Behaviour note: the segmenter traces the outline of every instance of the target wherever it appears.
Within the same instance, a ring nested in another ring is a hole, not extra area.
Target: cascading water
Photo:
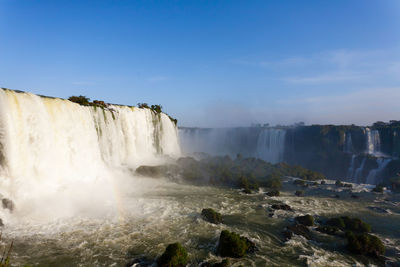
[[[347,173],[347,178],[351,179],[350,181],[352,182],[356,182],[353,180],[354,176],[354,172],[355,166],[354,167],[355,163],[355,160],[356,156],[357,155],[353,154],[351,159],[350,166]]]
[[[354,176],[355,182],[359,182],[360,177],[361,179],[362,172],[364,168],[367,158],[365,157],[364,157],[359,168],[356,169]]]
[[[344,152],[348,153],[352,153],[353,149],[353,147],[351,133],[345,133],[345,141]]]
[[[42,97],[32,94],[0,89],[0,178],[0,193],[14,200],[17,206],[26,211],[32,208],[39,199],[46,199],[53,204],[64,196],[68,199],[68,205],[63,207],[66,214],[72,207],[74,198],[102,192],[112,190],[114,183],[113,178],[118,171],[135,167],[141,164],[157,160],[159,155],[178,156],[180,152],[176,127],[166,114],[156,114],[149,109],[141,109],[132,107],[111,105],[106,109],[83,106],[61,99]],[[109,196],[112,202],[113,196]],[[108,197],[104,194],[103,199]]]
[[[366,145],[368,154],[370,154],[374,155],[380,152],[380,138],[379,131],[377,130],[372,130],[369,128],[365,128],[367,143]]]
[[[366,183],[369,184],[378,184],[378,176],[392,160],[393,159],[387,158],[378,158],[377,161],[378,166],[377,168],[370,171],[366,179]]]
[[[282,162],[284,154],[285,142],[286,130],[269,128],[262,130],[258,138],[257,145],[257,149],[256,153],[257,157],[269,162],[274,163]]]

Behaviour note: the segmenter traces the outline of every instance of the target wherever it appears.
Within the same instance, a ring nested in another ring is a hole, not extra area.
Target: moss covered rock
[[[360,234],[355,234],[352,232],[347,232],[346,235],[348,242],[347,248],[354,253],[378,257],[384,254],[385,250],[385,248],[381,240],[377,237],[376,236],[364,233]]]
[[[289,205],[285,204],[274,204],[270,206],[272,207],[271,208],[275,210],[285,210],[292,211],[291,207]]]
[[[280,192],[277,190],[273,190],[268,192],[265,194],[271,197],[280,196]]]
[[[221,214],[217,212],[210,208],[205,208],[207,209],[203,209],[201,213],[203,219],[209,222],[214,224],[218,224],[222,223],[222,218]]]
[[[226,230],[223,230],[220,235],[219,242],[217,249],[218,254],[224,257],[228,257],[239,258],[244,256],[248,253],[255,251],[255,244],[248,239],[237,234],[233,232],[230,232]]]
[[[372,231],[371,230],[371,226],[360,219],[358,218],[351,218],[347,216],[341,216],[343,217],[330,218],[332,219],[328,220],[326,224],[328,225],[337,227],[342,230],[347,231],[353,231],[363,233]]]
[[[185,267],[188,262],[188,255],[185,249],[178,243],[174,243],[168,245],[164,253],[157,259],[157,263],[159,267]]]
[[[309,215],[305,215],[303,216],[299,216],[295,218],[296,222],[303,225],[308,226],[313,226],[314,224],[314,220],[313,216]]]

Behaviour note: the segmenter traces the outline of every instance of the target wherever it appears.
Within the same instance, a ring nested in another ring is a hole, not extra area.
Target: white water
[[[123,106],[109,106],[110,110],[98,108],[81,106],[66,100],[41,97],[33,94],[23,93],[0,89],[0,147],[4,160],[0,162],[0,193],[5,197],[11,198],[16,204],[18,214],[40,211],[38,217],[45,213],[51,216],[74,214],[75,208],[88,208],[95,203],[100,207],[110,205],[118,206],[118,191],[115,178],[124,176],[129,168],[134,168],[140,164],[157,161],[162,155],[178,156],[180,152],[176,127],[166,114],[157,115],[150,110]],[[7,214],[0,215],[7,220]]]
[[[374,155],[380,152],[380,138],[379,131],[377,130],[372,130],[368,128],[366,128],[367,142],[367,150],[368,154],[370,154]]]
[[[378,166],[377,168],[370,171],[366,179],[366,183],[369,184],[378,184],[378,183],[377,179],[380,172],[384,170],[386,166],[390,163],[392,159],[388,158],[378,158],[377,161]]]
[[[368,158],[364,157],[359,168],[357,168],[354,176],[355,182],[359,182],[360,177],[361,179],[362,172],[364,168],[366,161],[366,159]]]
[[[285,142],[286,131],[281,129],[268,129],[263,130],[260,134],[258,138],[256,156],[264,160],[275,164],[283,161],[284,154]]]
[[[354,182],[356,182],[352,180],[355,167],[355,160],[356,156],[357,155],[353,154],[351,160],[350,166],[347,174],[347,178],[348,178],[352,179],[351,181]]]

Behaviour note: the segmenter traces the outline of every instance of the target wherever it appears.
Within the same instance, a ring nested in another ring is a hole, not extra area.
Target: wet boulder
[[[289,205],[285,204],[272,204],[271,207],[272,209],[277,210],[281,210],[292,211],[292,209]]]
[[[157,265],[160,267],[185,267],[188,262],[188,255],[186,250],[178,243],[174,243],[168,245],[165,251],[157,260]]]
[[[231,266],[230,263],[229,259],[224,259],[220,262],[213,263],[209,262],[206,262],[201,264],[200,267],[227,267]]]
[[[15,205],[13,201],[9,199],[5,198],[4,199],[3,197],[2,202],[3,209],[7,209],[10,210],[11,213],[15,208]]]
[[[234,232],[230,232],[226,230],[223,230],[220,235],[219,242],[217,249],[217,254],[221,256],[226,257],[240,258],[244,256],[248,253],[252,253],[257,249],[254,243],[245,237],[241,236]]]
[[[307,226],[313,226],[314,224],[314,220],[313,216],[306,214],[308,215],[300,216],[296,217],[295,220],[297,223]]]
[[[347,232],[346,235],[348,243],[347,247],[351,252],[359,254],[372,256],[374,257],[378,257],[384,254],[385,250],[385,248],[381,240],[377,237],[373,235],[365,233],[359,234],[355,234],[352,232]]]
[[[287,226],[286,230],[283,233],[286,240],[288,240],[292,238],[293,234],[300,235],[304,237],[309,240],[311,239],[311,233],[309,229],[304,225],[300,224],[296,224],[296,225]]]
[[[299,197],[304,195],[304,191],[302,190],[296,190],[295,193],[296,196],[300,196]]]
[[[273,190],[268,192],[265,194],[271,197],[275,197],[280,196],[280,192],[277,190]]]
[[[202,217],[204,220],[214,224],[218,224],[222,223],[222,218],[221,214],[217,212],[210,208],[205,208],[207,209],[203,209],[201,213]]]

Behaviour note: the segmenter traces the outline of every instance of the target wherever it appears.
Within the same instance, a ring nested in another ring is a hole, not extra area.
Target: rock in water
[[[295,218],[296,222],[298,222],[300,224],[307,226],[313,226],[314,224],[314,218],[310,215],[305,215],[303,216],[299,216]]]
[[[285,237],[286,240],[290,240],[293,235],[293,234],[300,235],[304,237],[309,240],[311,239],[311,236],[310,231],[306,226],[301,224],[298,224],[296,225],[288,226],[287,229],[283,233]]]
[[[9,209],[11,213],[14,210],[15,206],[12,200],[5,198],[3,198],[2,201],[2,205],[4,209]]]
[[[268,192],[265,194],[271,197],[280,196],[280,192],[277,190],[273,190]]]
[[[178,243],[174,243],[168,245],[164,253],[158,258],[157,263],[159,267],[185,267],[188,262],[188,256],[186,250]]]
[[[222,218],[221,214],[217,212],[210,208],[206,208],[208,209],[203,209],[201,214],[204,220],[208,221],[209,222],[214,224],[218,224],[222,223]]]
[[[357,235],[352,232],[351,232],[346,233],[346,234],[348,242],[348,249],[353,252],[358,254],[369,255],[369,256],[378,257],[384,254],[385,250],[385,248],[381,240],[377,237],[373,235],[367,234],[366,233],[358,234]]]
[[[248,239],[237,234],[233,232],[230,232],[224,229],[221,233],[217,250],[217,252],[220,256],[227,257],[239,258],[244,256],[248,253],[255,252],[256,248],[255,244]]]
[[[275,210],[283,210],[292,211],[291,207],[289,205],[285,204],[274,204],[270,206],[272,207],[271,208]]]

